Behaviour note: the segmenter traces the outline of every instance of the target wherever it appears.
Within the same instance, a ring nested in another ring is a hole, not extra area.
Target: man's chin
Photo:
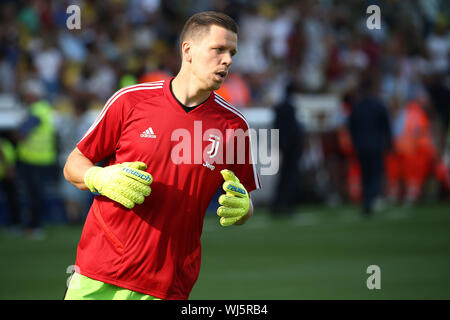
[[[204,83],[204,87],[201,89],[209,91],[214,91],[218,90],[222,86],[224,81],[220,81],[216,79],[210,79],[209,81],[205,81]]]
[[[211,86],[211,90],[214,91],[220,89],[220,88],[223,83],[222,81],[218,82],[214,81],[213,82]]]

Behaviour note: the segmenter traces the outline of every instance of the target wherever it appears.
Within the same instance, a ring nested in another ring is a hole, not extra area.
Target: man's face
[[[226,77],[229,69],[232,63],[232,56],[236,54],[237,50],[237,34],[222,27],[211,25],[208,31],[203,34],[192,41],[192,45],[190,50],[191,60],[191,69],[192,73],[198,81],[203,90],[218,90]]]

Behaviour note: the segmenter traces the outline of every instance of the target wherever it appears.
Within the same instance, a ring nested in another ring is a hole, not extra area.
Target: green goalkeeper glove
[[[133,208],[135,204],[142,204],[144,201],[144,196],[150,195],[151,191],[150,185],[153,180],[152,176],[148,173],[144,171],[148,166],[142,162],[126,162],[124,163],[103,167],[94,166],[87,170],[84,177],[84,181],[86,185],[91,191],[105,196],[121,204],[129,209]]]
[[[223,226],[229,226],[234,224],[247,214],[249,207],[249,198],[248,193],[245,188],[240,182],[233,172],[227,169],[225,169],[220,172],[225,180],[222,187],[226,194],[222,194],[219,198],[219,204],[221,205],[217,210],[217,215],[221,217],[220,220],[220,224]]]

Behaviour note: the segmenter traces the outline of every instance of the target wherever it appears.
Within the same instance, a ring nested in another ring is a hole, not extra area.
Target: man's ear
[[[181,50],[182,52],[183,60],[186,60],[186,62],[191,63],[192,61],[192,42],[190,41],[184,41],[182,44]]]

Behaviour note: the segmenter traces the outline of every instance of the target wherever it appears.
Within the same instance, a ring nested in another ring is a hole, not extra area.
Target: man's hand
[[[135,204],[142,204],[144,201],[144,197],[150,195],[151,191],[150,185],[153,180],[152,176],[148,173],[144,171],[148,166],[142,162],[126,162],[120,164],[104,167],[100,167],[94,166],[87,170],[84,176],[84,181],[86,185],[92,192],[101,194],[121,204],[129,209],[133,208]]]
[[[220,172],[225,180],[222,187],[226,194],[221,195],[219,198],[219,204],[221,205],[217,210],[217,215],[221,217],[220,222],[221,226],[229,226],[234,224],[246,215],[249,210],[249,198],[248,193],[245,188],[240,182],[233,172],[227,169],[225,169]]]

